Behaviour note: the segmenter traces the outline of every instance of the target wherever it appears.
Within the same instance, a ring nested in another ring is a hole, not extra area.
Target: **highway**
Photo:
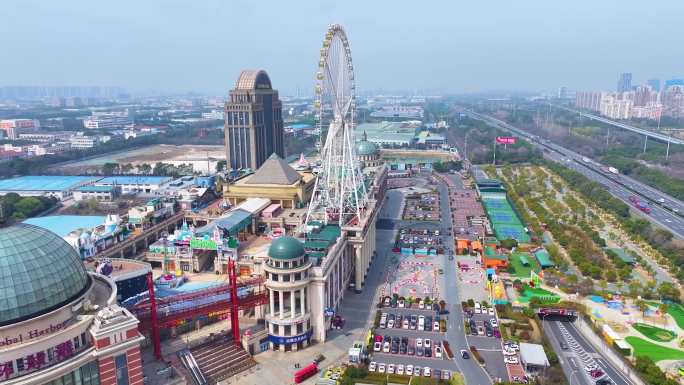
[[[684,239],[684,202],[678,200],[653,188],[624,175],[615,175],[609,172],[604,172],[596,162],[583,163],[583,156],[547,140],[531,134],[510,125],[498,119],[470,111],[466,111],[470,116],[476,119],[482,120],[498,128],[511,131],[523,137],[531,143],[543,149],[547,149],[544,154],[548,158],[564,165],[603,185],[616,197],[622,200],[631,207],[630,196],[638,196],[644,200],[650,202],[651,214],[646,214],[634,208],[634,211],[671,232],[679,238]],[[662,199],[665,203],[658,203]]]
[[[571,385],[595,385],[595,380],[591,378],[585,368],[588,364],[594,364],[602,370],[614,385],[635,385],[634,381],[629,378],[624,372],[630,368],[617,368],[606,356],[606,352],[602,349],[598,351],[578,329],[577,322],[555,321],[548,320],[543,322],[543,328],[559,358],[563,370]],[[561,346],[561,342],[565,343],[565,350]]]
[[[648,130],[618,122],[596,115],[569,108],[567,107],[548,103],[550,106],[572,112],[588,118],[620,128],[637,133],[665,142],[676,144],[684,144],[684,140]]]

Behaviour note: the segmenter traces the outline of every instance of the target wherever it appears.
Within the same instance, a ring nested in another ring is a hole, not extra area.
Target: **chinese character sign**
[[[511,145],[516,143],[516,138],[514,137],[496,137],[496,143],[499,144],[504,144],[506,145],[511,144]]]

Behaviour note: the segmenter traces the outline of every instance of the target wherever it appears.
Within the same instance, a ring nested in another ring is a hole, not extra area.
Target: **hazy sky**
[[[440,89],[456,92],[499,90],[550,90],[564,84],[574,89],[615,88],[619,72],[633,71],[635,82],[684,75],[684,0],[544,0],[394,1],[372,0],[359,1],[169,0],[0,0],[0,85],[117,85],[133,90],[189,91],[223,94],[232,87],[241,68],[263,68],[269,72],[274,86],[286,94],[311,91],[321,43],[328,23],[339,22],[345,26],[351,44],[358,89]]]

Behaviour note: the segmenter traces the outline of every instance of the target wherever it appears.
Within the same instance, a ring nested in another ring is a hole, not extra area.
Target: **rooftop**
[[[87,186],[82,186],[76,189],[76,191],[85,192],[110,192],[114,191],[115,187],[113,185],[103,186],[89,185],[85,185]]]
[[[104,224],[107,216],[90,216],[68,215],[56,215],[54,216],[36,217],[27,219],[22,223],[40,227],[58,235],[63,238],[73,231],[82,228],[87,229],[91,229]]]
[[[217,227],[232,234],[245,228],[251,224],[251,218],[252,216],[250,212],[240,209],[236,209],[231,211],[222,217],[212,221],[206,225],[201,227],[196,230],[197,235],[212,234],[213,230]]]
[[[274,153],[262,164],[257,171],[246,179],[245,184],[266,184],[287,185],[291,185],[301,180],[302,178],[301,174],[295,170],[283,159]]]
[[[235,89],[242,90],[267,89],[272,89],[271,82],[266,72],[262,70],[243,70],[240,74],[236,83]]]
[[[521,358],[523,363],[527,365],[531,365],[543,367],[548,367],[549,363],[546,354],[542,345],[538,344],[520,343],[520,352]]]
[[[0,229],[0,326],[14,323],[41,315],[61,307],[75,300],[91,286],[91,281],[76,251],[67,243],[57,235],[39,227],[25,224],[20,224]]]
[[[163,184],[167,183],[173,179],[171,177],[155,176],[113,176],[111,177],[106,177],[102,179],[97,182],[98,185],[117,184],[124,184],[128,185],[133,184],[142,185]]]
[[[71,190],[84,184],[94,182],[101,178],[96,177],[80,176],[24,176],[8,179],[0,180],[0,191],[64,191]]]

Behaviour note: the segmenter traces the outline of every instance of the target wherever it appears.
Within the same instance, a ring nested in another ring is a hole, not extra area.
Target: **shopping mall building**
[[[116,305],[117,287],[111,279],[93,272],[87,272],[79,256],[69,244],[56,234],[33,225],[19,224],[10,227],[0,228],[0,383],[7,385],[23,384],[78,385],[143,384],[140,348],[142,338],[137,329],[138,320],[126,310]]]

